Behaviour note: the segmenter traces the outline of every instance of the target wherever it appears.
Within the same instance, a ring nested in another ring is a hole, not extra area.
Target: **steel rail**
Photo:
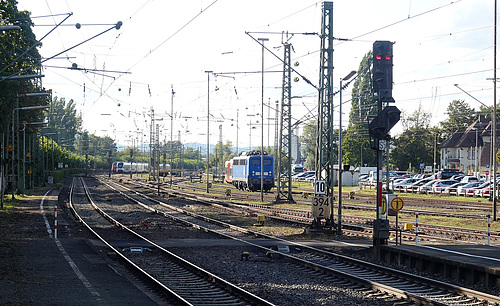
[[[145,241],[159,250],[171,260],[181,264],[202,277],[212,284],[216,284],[222,288],[228,293],[234,296],[239,296],[243,301],[247,301],[252,305],[275,305],[221,278],[203,269],[180,257],[172,253],[161,246],[142,236],[116,220],[107,214],[95,204],[90,195],[90,193],[82,177],[81,179],[85,190],[85,195],[91,204],[102,216],[115,225],[125,230],[136,237]],[[78,219],[86,225],[91,231],[95,235],[109,247],[131,268],[138,273],[150,283],[159,288],[162,292],[175,299],[176,302],[185,305],[197,305],[189,300],[189,298],[185,298],[153,277],[146,271],[131,261],[118,250],[107,242],[92,229],[79,217]],[[72,211],[76,212],[73,207]]]
[[[463,297],[468,296],[486,301],[493,304],[500,303],[500,297],[498,297],[481,292],[416,275],[364,261],[326,251],[309,246],[257,232],[193,213],[179,208],[142,194],[134,190],[121,186],[136,195],[143,197],[147,200],[193,217],[199,218],[205,221],[225,227],[251,234],[254,236],[267,238],[293,245],[322,256],[332,258],[346,262],[350,265],[354,265],[358,267],[363,267],[366,273],[370,270],[374,271],[375,275],[391,275],[391,279],[384,281],[390,283],[398,279],[412,280],[414,283],[413,288],[405,290],[384,284],[379,281],[374,281],[364,277],[353,275],[353,272],[347,272],[327,266],[311,262],[311,260],[299,258],[297,256],[273,250],[273,252],[315,270],[337,274],[356,283],[389,293],[399,297],[409,299],[415,302],[423,304],[447,305],[439,300],[440,296],[427,296],[410,292],[410,289],[418,290],[425,284],[427,285],[426,291],[430,292],[437,288],[447,291],[448,293],[440,291],[440,295],[445,294],[447,299],[456,301],[463,299],[464,303],[458,305],[475,305],[476,302],[467,303],[472,299]],[[253,246],[268,250],[268,248],[260,245],[237,238],[238,241],[242,241]],[[135,199],[119,190],[115,189],[124,196],[136,202],[141,202]],[[212,232],[217,234],[218,232],[206,227],[195,225],[201,229]],[[379,277],[372,274],[371,279],[376,279]],[[186,219],[179,222],[187,223]],[[180,219],[176,217],[170,216],[171,218]],[[229,237],[226,233],[223,237]],[[146,208],[149,205],[143,204]],[[450,294],[456,294],[451,297]]]

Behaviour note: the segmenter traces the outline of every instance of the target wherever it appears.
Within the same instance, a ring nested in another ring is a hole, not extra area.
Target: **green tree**
[[[403,133],[393,140],[392,144],[394,147],[390,154],[390,159],[393,166],[403,170],[409,170],[410,164],[412,168],[419,169],[420,162],[427,166],[429,165],[433,165],[433,155],[436,136],[438,132],[438,128],[430,129],[430,123],[431,115],[423,111],[421,105],[417,110],[408,116],[403,116]]]
[[[404,129],[407,130],[416,129],[418,128],[429,129],[431,117],[432,117],[430,113],[425,112],[422,108],[421,104],[420,103],[418,109],[413,112],[412,114],[405,116],[404,112],[403,114],[402,123]]]
[[[18,11],[16,0],[2,0],[0,3],[0,25],[17,25],[21,27],[21,30],[0,31],[0,76],[7,77],[22,74],[38,74],[40,67],[40,55],[37,49],[40,45],[31,29],[32,23],[29,12],[25,11]],[[48,104],[47,98],[38,97],[23,97],[23,94],[41,92],[44,90],[39,86],[39,79],[7,79],[0,82],[0,129],[7,132],[11,123],[11,116],[13,108]],[[43,117],[43,110],[25,110],[19,112],[19,118],[18,122],[35,122],[42,121]]]
[[[372,149],[369,138],[367,134],[367,127],[362,125],[352,125],[346,130],[343,143],[343,163],[348,164],[354,166],[376,166],[376,151]]]
[[[366,127],[366,133],[367,131],[367,125],[370,118],[376,116],[378,111],[377,106],[377,102],[374,98],[371,73],[372,53],[370,50],[363,58],[359,66],[356,79],[353,85],[351,107],[349,115],[349,126],[358,125]]]
[[[376,152],[371,149],[370,141],[368,131],[368,124],[369,120],[377,115],[377,104],[373,97],[371,70],[372,54],[370,50],[363,58],[358,69],[358,74],[353,86],[352,94],[351,109],[349,115],[349,123],[343,139],[343,163],[355,166],[362,166],[367,165],[371,166],[376,165]]]
[[[221,143],[223,142],[218,142],[215,147],[213,153],[211,157],[211,165],[216,167],[219,171],[219,173],[223,173],[225,171],[224,166],[225,166],[225,162],[235,156],[235,154],[232,150],[232,142],[227,140],[225,144]]]
[[[75,150],[74,146],[77,134],[81,131],[82,121],[81,117],[77,115],[76,106],[73,100],[70,100],[67,104],[65,98],[54,97],[50,104],[50,110],[48,116],[48,129],[54,133],[50,138],[54,139],[65,146],[69,150],[73,151]]]
[[[316,169],[316,158],[317,136],[317,120],[312,120],[307,122],[303,129],[303,133],[300,137],[301,147],[301,152],[305,159],[304,166],[308,169],[312,170]],[[338,129],[333,131],[333,135],[332,139],[334,143],[332,150],[333,158],[337,161],[338,153],[338,134],[339,132]]]
[[[78,134],[76,139],[75,146],[76,153],[79,155],[84,156],[87,154],[90,154],[90,136],[89,132],[85,130],[82,133]]]
[[[470,107],[468,103],[463,100],[454,100],[450,102],[447,108],[446,114],[448,118],[440,123],[444,133],[448,136],[451,136],[457,129],[465,128],[474,122],[477,118],[478,114],[474,108]]]
[[[305,157],[305,161],[304,166],[308,169],[315,169],[316,148],[317,144],[317,120],[311,120],[306,123],[303,129],[303,133],[300,137],[301,149],[301,154]]]

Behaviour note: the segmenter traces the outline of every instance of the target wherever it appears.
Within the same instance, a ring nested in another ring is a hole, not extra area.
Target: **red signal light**
[[[385,59],[387,60],[391,60],[391,57],[390,56],[386,56]]]
[[[383,58],[379,55],[378,54],[375,58],[377,59],[375,60],[380,60]]]

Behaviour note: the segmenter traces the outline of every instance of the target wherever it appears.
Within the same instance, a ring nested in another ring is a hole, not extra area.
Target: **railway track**
[[[146,208],[154,203],[162,206],[167,212],[163,212],[179,221],[204,230],[220,234],[227,238],[235,239],[269,251],[269,242],[262,244],[246,236],[266,238],[278,246],[284,244],[291,247],[282,251],[274,250],[270,253],[280,256],[309,271],[315,271],[323,273],[336,280],[337,283],[345,283],[351,286],[360,286],[372,294],[379,295],[387,300],[391,298],[401,302],[421,304],[436,305],[494,305],[500,303],[499,297],[458,286],[415,275],[401,271],[381,266],[361,260],[337,254],[321,249],[267,235],[191,212],[174,205],[172,199],[167,203],[115,183],[110,183],[109,186],[115,188],[123,195],[142,206]]]
[[[94,203],[83,178],[75,178],[72,185],[70,195],[70,206],[75,216],[98,238],[111,249],[113,254],[119,258],[121,262],[159,296],[163,297],[168,303],[187,305],[273,305],[273,304],[234,285],[170,252],[154,242],[146,238],[113,218]],[[141,240],[149,247],[131,247],[128,253],[124,252],[110,241],[115,241],[119,239],[128,239]]]
[[[421,199],[407,196],[405,193],[399,195],[405,202],[405,209],[398,213],[405,215],[413,215],[417,212],[423,215],[431,216],[444,217],[484,219],[486,214],[491,211],[491,204],[486,202],[476,202],[458,201],[438,199]],[[236,189],[231,186],[222,184],[212,184],[209,196],[215,198],[226,199],[230,199],[234,201],[260,201],[260,192],[255,193],[242,191]],[[351,198],[347,192],[343,194],[343,208],[348,209],[375,213],[376,209],[375,196],[357,193]],[[197,193],[206,193],[206,187],[196,183],[178,180],[174,185],[178,190],[191,191]],[[313,194],[311,190],[297,189],[293,192],[296,204],[301,205],[310,205]],[[130,183],[143,184],[152,189],[164,188],[162,186],[170,186],[170,184],[154,184],[137,181],[129,181]],[[273,203],[276,196],[272,193],[264,193],[265,202]]]
[[[417,212],[424,215],[442,217],[467,218],[484,219],[486,214],[491,211],[491,203],[484,199],[478,199],[477,202],[435,198],[429,199],[412,197],[405,193],[398,194],[405,202],[405,209],[398,213],[405,215],[413,215]],[[260,192],[250,192],[237,190],[231,185],[219,183],[212,183],[209,196],[214,197],[218,197],[222,199],[229,198],[234,201],[260,201]],[[355,196],[350,197],[346,191],[343,195],[343,208],[354,210],[368,211],[375,213],[376,209],[375,199],[375,195],[369,195],[355,192]],[[197,193],[206,193],[207,188],[205,182],[204,184],[189,182],[178,178],[172,185],[177,189]],[[313,194],[312,189],[306,189],[296,188],[292,191],[296,204],[302,205],[310,205]],[[143,182],[136,180],[126,180],[131,183],[148,185],[149,188],[156,189],[166,187],[170,187],[171,184],[167,181],[159,184]],[[264,193],[265,202],[273,203],[275,199],[275,193]]]
[[[247,201],[251,200],[250,195],[246,196],[232,193],[230,197],[214,192],[209,194],[203,193],[193,193],[193,189],[196,191],[203,191],[195,186],[187,185],[183,183],[177,183],[182,187],[178,189],[164,189],[162,186],[159,190],[163,193],[192,199],[203,198],[213,204],[218,204],[235,209],[247,211],[252,214],[259,214],[264,215],[268,218],[273,218],[280,221],[294,223],[306,227],[312,223],[311,211],[307,210],[258,204],[244,204],[238,203],[238,200]],[[419,239],[430,241],[466,241],[485,244],[488,239],[488,234],[487,230],[470,229],[458,227],[444,226],[423,223],[419,223]],[[344,212],[343,217],[343,231],[355,236],[372,237],[373,217],[367,217],[352,215],[348,215]],[[415,234],[414,230],[404,230],[404,224],[398,224],[397,228],[402,238],[410,241],[415,239]],[[131,184],[137,188],[145,188],[151,192],[158,191],[158,187],[150,184],[134,181],[127,181],[127,184]],[[368,211],[374,206],[343,204],[343,209],[354,209]],[[441,213],[437,211],[426,211],[418,210],[420,215],[443,216],[449,216],[449,213]],[[454,216],[473,218],[475,217],[485,219],[485,215],[455,213]],[[500,232],[494,231],[490,233],[490,238],[492,242],[496,242],[500,241]],[[396,228],[396,222],[390,220],[391,230],[395,236]],[[418,211],[405,208],[405,212],[413,215]],[[333,215],[336,221],[337,216]]]

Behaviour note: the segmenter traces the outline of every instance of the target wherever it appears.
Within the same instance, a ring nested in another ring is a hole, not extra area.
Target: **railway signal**
[[[389,41],[375,41],[373,45],[373,88],[375,93],[378,93],[379,97],[382,102],[393,102],[392,94],[393,72],[393,43]]]
[[[394,125],[399,122],[400,118],[401,111],[395,106],[386,106],[369,124],[369,134],[372,138],[380,140],[385,138]]]
[[[388,133],[392,128],[400,119],[400,112],[397,107],[387,105],[389,102],[396,102],[392,96],[393,78],[393,43],[389,41],[375,41],[373,45],[373,65],[372,76],[373,92],[377,99],[377,115],[369,124],[369,134],[373,140],[373,147],[377,153],[377,173],[381,173],[382,161],[382,151],[388,147],[384,145],[384,140],[389,138]],[[387,240],[389,236],[389,223],[386,215],[387,207],[391,201],[386,200],[384,205],[382,194],[382,184],[380,175],[377,175],[377,215],[374,221],[374,226],[373,239],[374,245],[382,245],[387,244]],[[382,105],[385,101],[386,105]]]

